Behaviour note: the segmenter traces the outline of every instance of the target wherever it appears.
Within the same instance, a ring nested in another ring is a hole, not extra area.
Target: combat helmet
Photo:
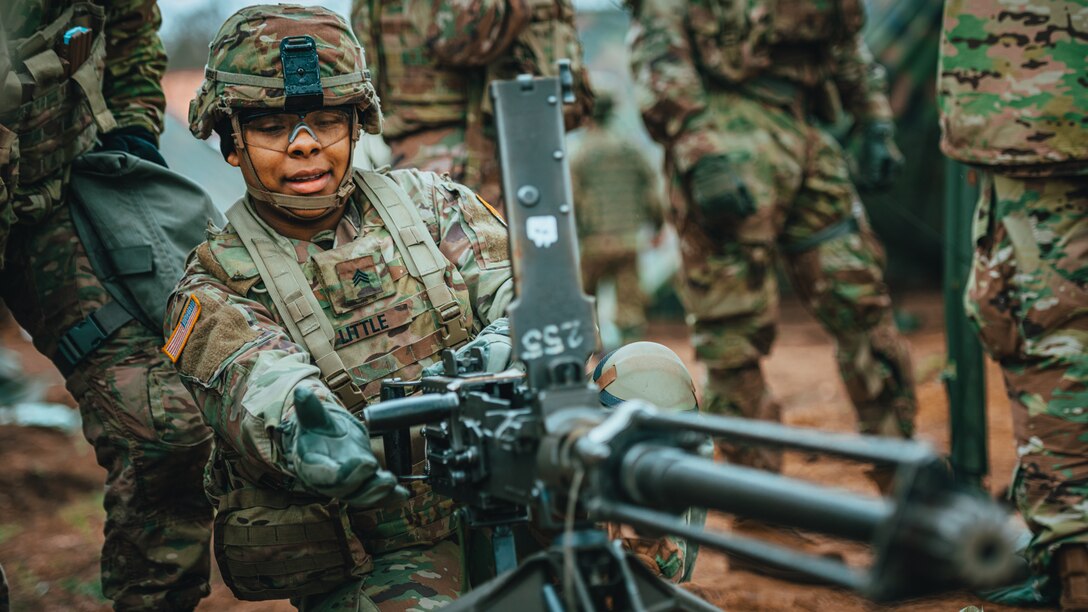
[[[219,126],[228,125],[244,168],[256,177],[241,131],[239,113],[249,110],[268,110],[303,111],[332,106],[353,108],[350,133],[353,150],[361,129],[374,135],[381,132],[382,114],[360,44],[346,21],[336,13],[319,6],[279,5],[257,5],[240,9],[226,20],[210,44],[204,81],[189,107],[190,130],[196,138],[205,139]],[[247,185],[247,191],[255,198],[288,208],[315,209],[334,207],[342,203],[355,187],[351,179],[351,159],[349,155],[349,167],[336,193],[325,196],[297,196],[272,193],[262,186]]]
[[[698,407],[693,379],[682,361],[672,350],[658,343],[642,341],[628,344],[605,355],[593,370],[592,380],[598,386],[600,402],[606,406],[613,406],[628,400],[639,400],[647,402],[667,411],[696,411]]]

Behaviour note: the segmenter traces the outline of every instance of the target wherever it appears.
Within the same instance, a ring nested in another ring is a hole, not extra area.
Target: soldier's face
[[[266,189],[274,193],[297,196],[328,195],[335,193],[348,169],[353,140],[346,137],[325,146],[306,129],[300,131],[283,151],[249,145],[246,149],[261,185]],[[328,213],[330,209],[290,209],[288,214],[305,219],[320,217]],[[229,164],[242,168],[240,153],[236,149],[226,157]],[[252,182],[254,177],[247,176],[243,166],[243,174],[247,182]]]

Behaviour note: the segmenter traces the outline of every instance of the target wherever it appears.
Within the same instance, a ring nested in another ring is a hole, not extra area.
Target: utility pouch
[[[253,601],[294,598],[331,591],[347,582],[359,579],[372,569],[372,564],[360,540],[352,532],[345,508],[336,501],[287,492],[253,488],[242,488],[225,494],[220,500],[214,526],[214,544],[216,560],[225,582],[237,599]]]
[[[220,226],[225,225],[224,220],[201,187],[180,174],[127,153],[109,151],[84,154],[73,162],[70,183],[72,214],[78,235],[87,249],[94,271],[105,283],[111,294],[130,314],[156,333],[160,333],[164,317],[167,297],[183,274],[186,258],[190,251],[205,239],[204,230],[209,219]]]
[[[405,483],[409,489],[410,496],[406,501],[388,507],[351,511],[350,518],[353,529],[364,542],[368,551],[374,554],[382,554],[413,546],[434,545],[452,535],[459,527],[457,507],[451,499],[435,493],[428,483],[418,480],[412,480]],[[424,473],[424,462],[417,462],[412,469],[412,473],[417,475]]]
[[[106,50],[104,9],[88,2],[78,2],[73,4],[56,19],[27,38],[11,41],[10,69],[0,90],[0,122],[19,135],[22,157],[20,168],[21,181],[28,185],[56,175],[76,157],[92,148],[97,134],[111,131],[117,125],[102,95]],[[33,222],[45,217],[52,208],[31,202],[15,202],[30,209],[18,211],[21,219]]]

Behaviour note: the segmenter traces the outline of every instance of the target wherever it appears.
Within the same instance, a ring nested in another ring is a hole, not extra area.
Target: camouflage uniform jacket
[[[19,220],[38,222],[62,201],[69,161],[92,147],[99,132],[115,127],[139,126],[155,134],[161,133],[165,100],[160,81],[166,67],[165,51],[157,33],[161,18],[155,0],[123,0],[74,3],[51,0],[14,0],[0,4],[0,16],[7,59],[0,58],[0,210],[7,192]],[[86,62],[89,73],[85,87],[68,76],[52,58],[64,53],[61,38],[69,26],[89,26],[100,41]],[[62,23],[58,22],[72,10],[71,18]],[[0,243],[5,227],[0,224]]]
[[[663,204],[655,171],[632,141],[605,127],[592,127],[586,131],[571,161],[572,182],[577,206],[577,219],[580,242],[585,254],[597,251],[617,251],[632,252],[637,249],[638,231],[642,225],[648,223],[658,230],[663,223]]]
[[[231,225],[223,229],[209,228],[208,240],[189,257],[188,268],[171,297],[166,322],[168,332],[174,329],[191,297],[199,302],[200,312],[175,365],[200,406],[208,424],[217,432],[220,448],[241,459],[239,466],[250,484],[269,478],[286,486],[295,486],[275,438],[275,427],[290,413],[293,388],[308,384],[324,400],[336,402],[304,347],[290,337],[250,255]],[[308,241],[282,239],[290,244],[325,314],[336,332],[334,345],[368,400],[377,398],[381,379],[389,377],[417,378],[422,367],[435,361],[442,347],[437,319],[420,282],[407,273],[404,260],[379,215],[357,189],[339,226]],[[406,191],[448,263],[445,280],[459,302],[467,326],[477,329],[502,316],[513,293],[505,227],[468,189],[430,173],[409,170],[392,172],[388,175]]]
[[[841,107],[859,120],[891,118],[891,111],[884,92],[885,78],[858,33],[865,19],[859,0],[692,0],[643,0],[636,9],[637,20],[630,35],[632,63],[640,108],[648,130],[655,139],[666,146],[669,159],[679,173],[684,175],[704,155],[729,151],[729,146],[718,123],[721,119],[713,110],[718,92],[740,90],[779,106],[794,107],[801,95],[806,106],[797,111],[833,120]]]
[[[943,153],[966,163],[996,166],[1007,175],[1088,174],[1088,43],[1088,11],[1083,2],[1060,0],[1021,1],[989,0],[950,0],[945,3],[938,88]]]
[[[570,0],[470,0],[463,2],[411,0],[354,0],[351,23],[364,48],[371,56],[369,63],[382,104],[385,121],[383,132],[386,138],[395,139],[423,130],[453,125],[482,125],[483,115],[490,114],[490,103],[485,88],[491,80],[512,78],[521,73],[551,75],[555,59],[571,58],[578,97],[577,109],[566,109],[569,130],[578,125],[593,101],[581,62],[582,51],[574,26],[574,10]]]

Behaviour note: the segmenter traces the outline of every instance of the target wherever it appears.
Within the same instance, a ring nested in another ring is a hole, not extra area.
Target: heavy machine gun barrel
[[[717,509],[742,516],[757,517],[763,520],[859,541],[871,541],[880,527],[894,516],[894,504],[884,498],[855,495],[837,491],[830,495],[828,488],[806,482],[741,466],[716,463],[673,448],[639,445],[630,449],[624,458],[621,477],[624,491],[632,500],[653,508],[684,507],[693,506]]]
[[[434,491],[463,505],[468,526],[493,526],[495,567],[511,570],[474,589],[447,609],[452,610],[583,610],[708,610],[709,605],[662,581],[606,537],[599,524],[606,521],[622,522],[653,534],[673,534],[712,548],[796,572],[882,600],[947,588],[990,586],[1007,578],[1013,568],[1014,536],[1008,531],[1006,514],[993,501],[958,490],[940,458],[923,443],[832,434],[762,422],[704,415],[668,413],[638,401],[605,409],[596,388],[587,381],[584,366],[596,343],[592,304],[581,289],[571,187],[564,143],[562,101],[570,98],[560,66],[560,78],[537,78],[527,75],[490,85],[498,137],[516,296],[507,309],[515,358],[525,371],[479,372],[483,360],[443,354],[444,374],[415,381],[384,381],[382,401],[362,413],[372,432],[384,432],[391,457],[409,448],[409,428],[418,426],[426,442],[427,478]],[[744,467],[714,463],[696,452],[710,436],[737,442],[814,452],[895,469],[895,489],[889,497],[867,497]],[[874,560],[867,569],[786,549],[759,540],[692,527],[679,517],[689,507],[708,508],[871,544]],[[515,563],[510,525],[531,520],[541,531],[559,534],[553,547]],[[400,458],[396,474],[405,475],[412,462]]]

